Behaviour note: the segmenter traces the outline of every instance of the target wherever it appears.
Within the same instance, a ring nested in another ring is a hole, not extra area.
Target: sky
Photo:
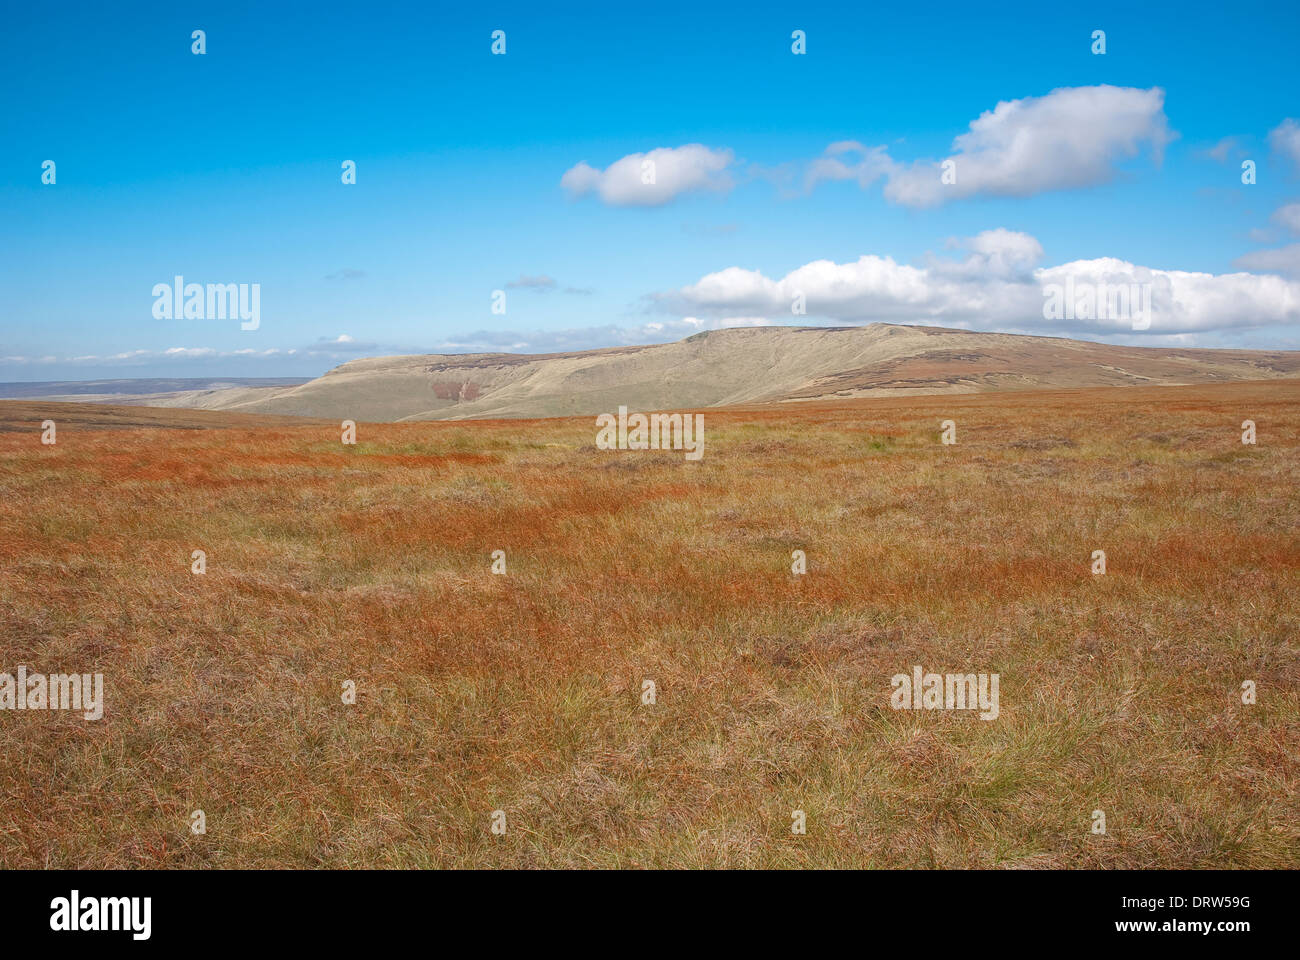
[[[736,325],[918,323],[1152,345],[1300,349],[1300,4],[1183,3],[1138,4],[604,4],[302,3],[12,4],[0,43],[0,380],[315,376],[348,359],[397,353],[561,350],[673,340],[706,329]],[[1145,324],[1101,310],[1048,315],[1046,288],[1134,284],[1154,294]],[[257,284],[256,324],[217,315],[177,316],[158,285]],[[493,53],[493,31],[504,31],[504,53]]]

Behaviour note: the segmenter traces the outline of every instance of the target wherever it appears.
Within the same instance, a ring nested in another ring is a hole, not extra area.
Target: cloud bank
[[[776,280],[757,271],[734,267],[711,273],[689,286],[654,296],[657,306],[664,311],[703,316],[750,316],[774,318],[776,323],[801,323],[811,316],[843,323],[923,322],[974,329],[1111,335],[1134,333],[1131,318],[1098,316],[1045,319],[1043,306],[1054,284],[1082,289],[1138,284],[1150,288],[1152,311],[1147,335],[1185,334],[1300,323],[1300,285],[1276,275],[1248,273],[1215,274],[1153,268],[1113,258],[1082,260],[1043,267],[1041,244],[1028,234],[998,229],[958,242],[966,255],[958,259],[931,258],[921,266],[897,263],[891,256],[866,255],[845,264],[820,259],[799,267]],[[795,304],[802,303],[807,314],[795,313]]]

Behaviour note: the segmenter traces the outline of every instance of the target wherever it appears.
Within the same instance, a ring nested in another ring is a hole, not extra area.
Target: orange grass
[[[185,430],[165,428],[166,412],[113,413],[0,403],[0,580],[0,671],[103,672],[105,716],[0,711],[0,865],[8,867],[637,867],[1294,867],[1300,864],[1300,660],[1296,646],[1300,569],[1300,381],[1259,384],[911,398],[705,410],[705,455],[596,450],[594,419],[359,425],[357,446],[340,445],[338,425],[183,413]],[[890,677],[916,665],[938,672],[999,672],[1001,716],[890,709]],[[39,420],[60,422],[57,446],[39,444]],[[957,421],[958,445],[939,445],[939,420]],[[1255,420],[1260,443],[1243,447],[1239,424]],[[1108,574],[1090,575],[1092,550],[1106,550]],[[790,575],[794,549],[807,551],[808,575]],[[490,574],[491,551],[506,551],[508,574]],[[807,811],[807,835],[790,834],[794,808]],[[190,574],[192,550],[207,552],[207,575]],[[1240,684],[1258,683],[1258,704],[1241,704]],[[1090,833],[1092,810],[1106,811],[1107,834]],[[507,812],[506,836],[488,830],[495,809]],[[657,704],[640,704],[645,678],[657,683]],[[188,830],[196,809],[207,814],[206,836]],[[339,697],[347,679],[358,684],[355,706]]]

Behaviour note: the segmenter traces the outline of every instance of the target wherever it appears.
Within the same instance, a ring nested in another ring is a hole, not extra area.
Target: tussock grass
[[[339,445],[337,424],[234,423],[226,429],[107,428],[99,414],[61,423],[57,447],[40,446],[38,425],[54,404],[0,435],[0,670],[103,672],[107,707],[99,723],[62,713],[0,711],[0,864],[9,867],[935,867],[1295,867],[1300,864],[1300,656],[1298,646],[1300,382],[934,397],[706,410],[706,457],[692,464],[677,452],[597,451],[592,419],[360,425],[356,447]],[[916,664],[935,672],[999,672],[1001,716],[889,709],[890,677]],[[939,420],[957,421],[958,445],[939,445]],[[1240,445],[1240,422],[1257,421],[1259,445]],[[790,835],[790,811],[807,811],[808,835]],[[807,551],[808,575],[790,575],[792,550]],[[190,574],[191,550],[207,551],[207,575]],[[1106,550],[1107,576],[1089,573],[1092,550]],[[1258,682],[1259,704],[1240,704],[1244,679]],[[507,551],[507,576],[489,574],[495,549]],[[207,813],[206,837],[188,832],[194,809]],[[1106,811],[1107,835],[1090,834],[1092,810]],[[494,809],[507,813],[505,837],[488,832]],[[657,704],[640,705],[643,679],[656,681]],[[346,679],[359,687],[355,707],[339,699]]]

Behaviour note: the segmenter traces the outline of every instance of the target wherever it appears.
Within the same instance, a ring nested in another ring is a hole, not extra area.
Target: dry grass
[[[706,456],[693,464],[679,453],[597,451],[593,420],[362,425],[356,447],[341,446],[336,425],[114,430],[61,422],[57,447],[40,446],[38,422],[0,435],[0,670],[103,672],[107,705],[99,723],[64,713],[0,712],[0,866],[77,866],[1299,867],[1300,659],[1298,648],[1300,381],[1263,384],[920,398],[706,412]],[[1001,673],[1001,717],[889,709],[890,677],[916,663],[928,670]],[[958,446],[937,443],[942,418],[958,421]],[[807,810],[808,835],[790,835],[791,809]],[[791,550],[807,550],[809,574],[790,575]],[[1258,446],[1238,442],[1244,418],[1258,422]],[[1107,551],[1108,575],[1090,575],[1091,550]],[[640,705],[642,679],[657,681],[658,704]],[[206,811],[207,836],[188,832],[190,811]],[[1258,681],[1258,705],[1240,703],[1242,680]],[[489,833],[489,814],[506,810],[508,835]],[[207,551],[207,575],[190,574],[191,550]],[[508,575],[489,574],[494,549],[507,551]],[[1108,835],[1089,833],[1093,809],[1106,810]],[[357,705],[340,702],[344,679],[358,682]]]

